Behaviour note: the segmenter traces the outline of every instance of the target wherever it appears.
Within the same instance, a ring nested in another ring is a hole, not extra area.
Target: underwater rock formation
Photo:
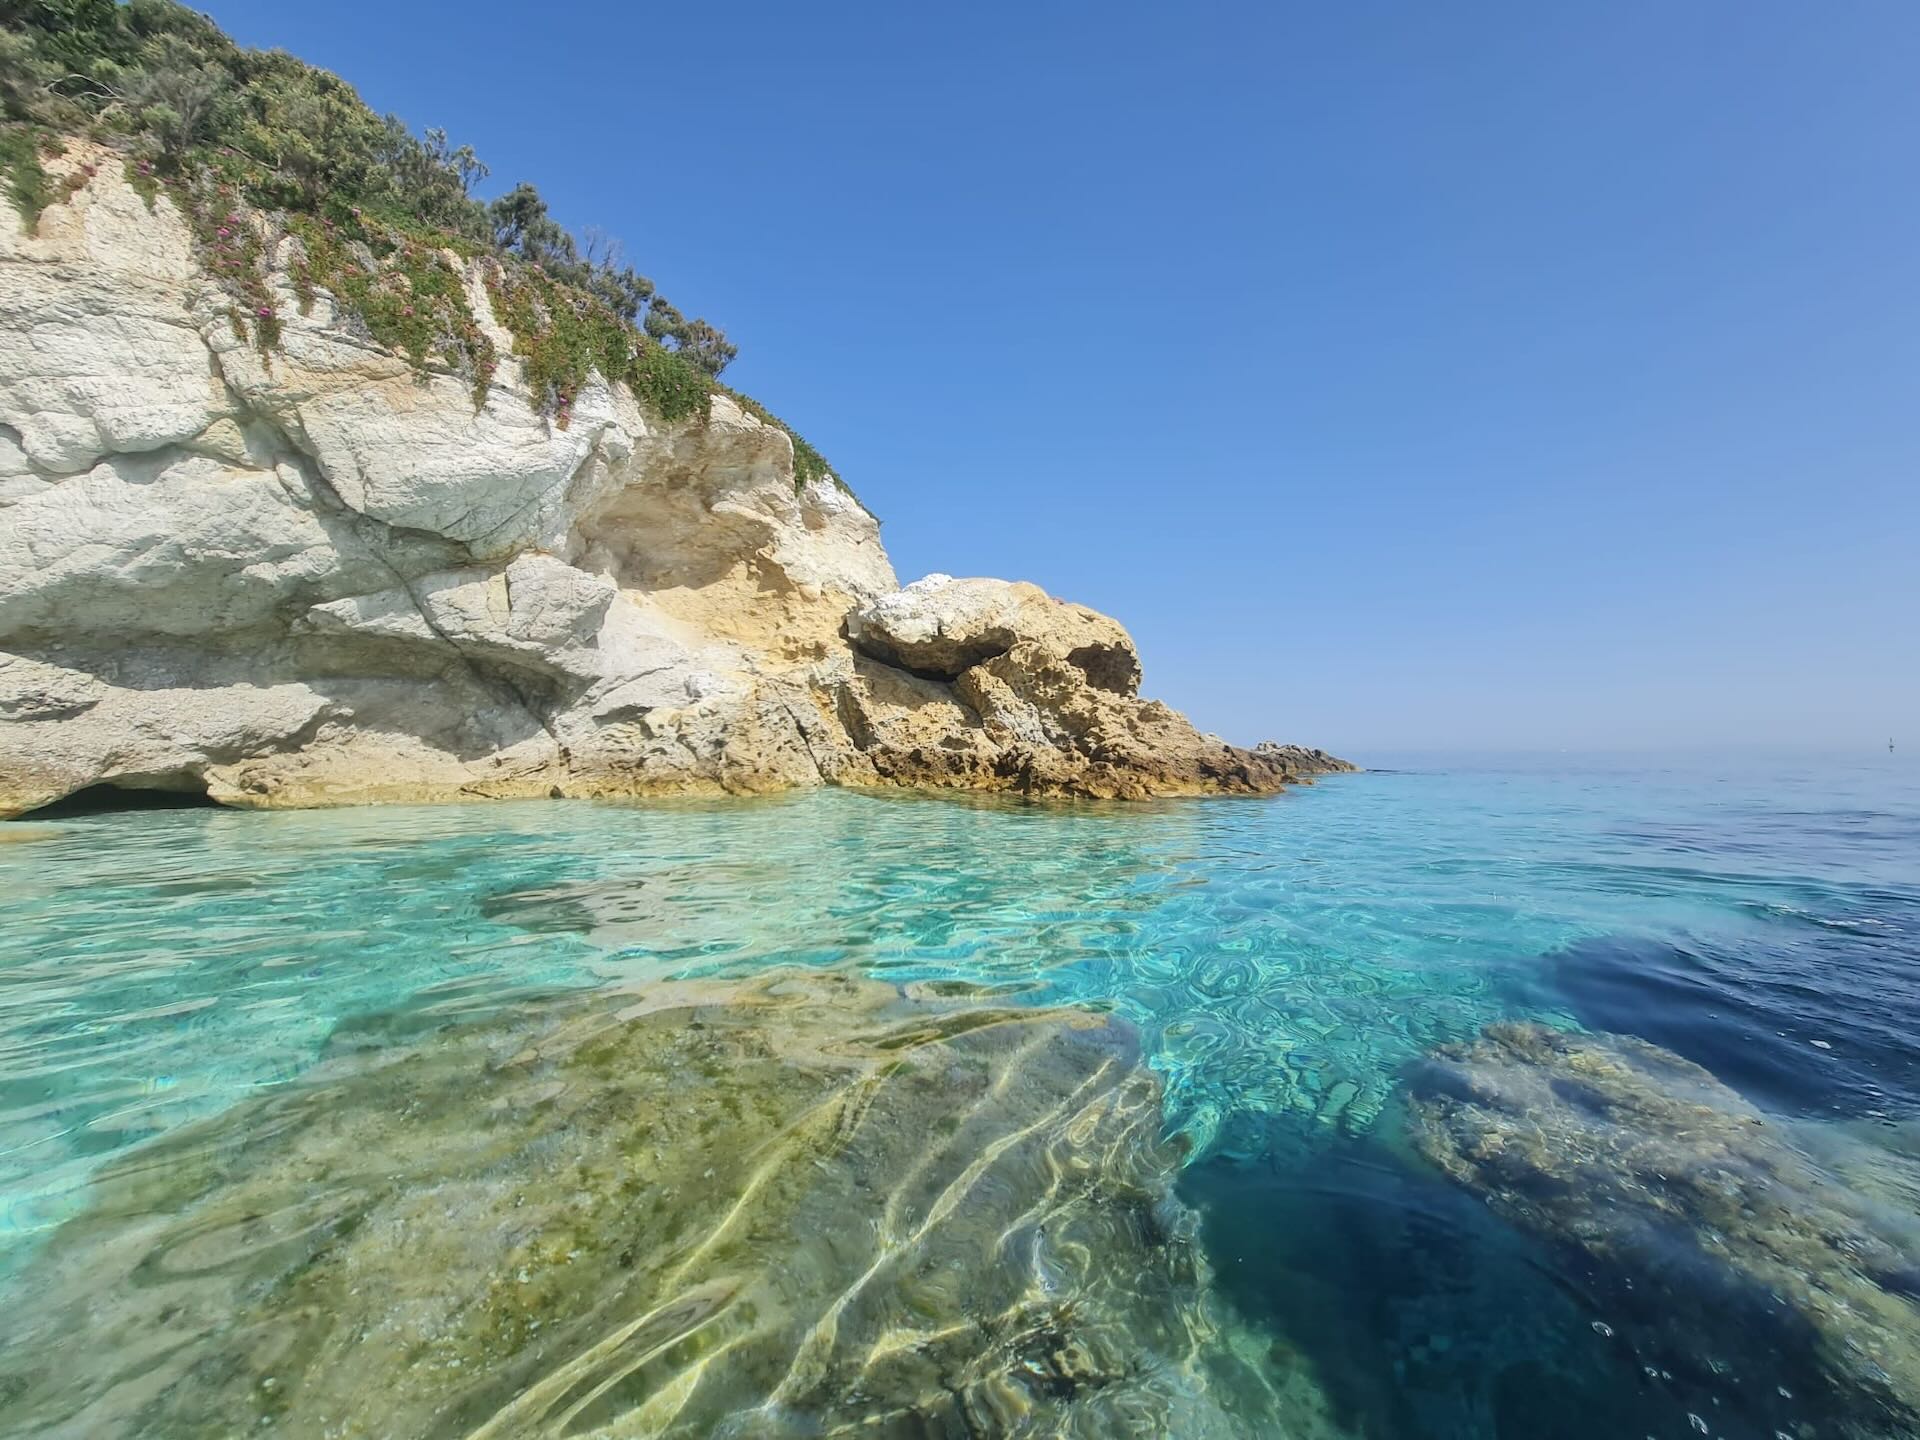
[[[1920,1418],[1920,1221],[1880,1208],[1803,1157],[1778,1126],[1692,1062],[1630,1037],[1578,1035],[1525,1023],[1491,1025],[1476,1042],[1442,1049],[1413,1075],[1412,1124],[1419,1149],[1440,1169],[1518,1223],[1585,1256],[1620,1342],[1633,1346],[1653,1384],[1669,1387],[1703,1434],[1808,1437],[1834,1434],[1824,1423],[1837,1414],[1851,1436],[1912,1436]]]
[[[167,192],[141,197],[115,153],[77,140],[46,163],[56,197],[28,228],[0,195],[0,819],[95,785],[187,791],[246,807],[519,796],[768,791],[801,785],[907,783],[1111,796],[1278,789],[1289,768],[1201,735],[1173,710],[1137,698],[1138,658],[1115,622],[996,581],[1005,625],[986,615],[950,656],[933,635],[889,649],[887,625],[957,599],[897,588],[874,517],[829,474],[797,479],[790,436],[718,393],[702,413],[668,422],[595,373],[561,416],[543,415],[490,300],[484,260],[441,257],[464,288],[468,317],[503,359],[489,380],[375,344],[305,267],[301,240],[269,215],[230,219],[258,246],[277,339],[255,344]],[[1056,654],[1054,619],[1068,615],[1095,640]]]
[[[1159,1138],[1159,1091],[1126,1030],[1102,1016],[918,996],[847,976],[777,975],[743,985],[683,981],[534,1003],[511,1017],[407,1036],[367,1023],[309,1078],[126,1156],[99,1180],[90,1209],[58,1231],[20,1279],[0,1349],[0,1434],[43,1437],[298,1436],[1259,1436],[1316,1432],[1312,1406],[1290,1410],[1217,1316],[1190,1219],[1169,1189],[1176,1158]]]

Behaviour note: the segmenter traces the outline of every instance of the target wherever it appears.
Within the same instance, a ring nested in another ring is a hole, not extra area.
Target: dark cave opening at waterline
[[[185,788],[136,788],[107,783],[87,787],[69,794],[22,817],[37,820],[71,819],[125,812],[224,808],[210,798],[203,787]]]

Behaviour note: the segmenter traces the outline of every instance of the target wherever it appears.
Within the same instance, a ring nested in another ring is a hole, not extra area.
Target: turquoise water
[[[1533,1348],[1543,1373],[1606,1388],[1581,1288],[1395,1152],[1392,1121],[1408,1063],[1503,1016],[1639,1034],[1697,1061],[1782,1120],[1907,1146],[1920,1105],[1920,767],[1902,755],[1836,759],[1405,759],[1270,800],[1035,808],[1006,801],[824,792],[769,800],[628,805],[551,802],[269,814],[174,808],[25,822],[37,835],[0,852],[0,1273],[19,1264],[84,1202],[88,1178],[109,1156],[303,1072],[341,1021],[391,1011],[393,1030],[488,1013],[536,991],[789,965],[846,966],[898,981],[982,981],[1020,999],[1110,1007],[1138,1026],[1167,1091],[1167,1125],[1191,1142],[1190,1185],[1235,1302],[1320,1362],[1370,1435],[1512,1434],[1491,1350]],[[1535,1314],[1514,1334],[1513,1298],[1524,1291]]]

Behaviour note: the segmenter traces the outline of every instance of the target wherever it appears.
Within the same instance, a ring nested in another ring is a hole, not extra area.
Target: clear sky
[[[1579,6],[1508,0],[1247,3],[693,4],[212,0],[210,12],[244,43],[281,46],[350,78],[372,105],[473,144],[493,169],[488,191],[533,179],[565,223],[608,231],[679,306],[723,324],[742,351],[729,376],[812,438],[876,512],[903,580],[932,570],[1026,578],[1121,617],[1142,645],[1148,689],[1240,742],[1275,735],[1359,754],[1380,748],[1920,743],[1920,5],[1911,0],[1619,0]]]

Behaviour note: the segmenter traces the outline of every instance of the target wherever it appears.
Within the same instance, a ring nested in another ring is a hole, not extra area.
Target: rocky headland
[[[1140,658],[1119,623],[1027,584],[933,576],[900,589],[872,514],[822,465],[797,463],[791,434],[719,388],[678,419],[595,372],[558,404],[528,377],[540,354],[497,313],[509,301],[494,257],[445,251],[334,267],[382,290],[351,308],[316,278],[322,233],[237,201],[212,219],[111,149],[75,139],[41,160],[52,198],[37,214],[0,214],[0,818],[100,785],[185,791],[243,808],[502,797],[766,791],[798,786],[908,784],[1092,797],[1268,792],[1346,764],[1316,750],[1231,746],[1139,692]],[[492,369],[474,373],[372,337],[360,312],[429,294]],[[230,266],[242,265],[257,314],[237,308]]]

